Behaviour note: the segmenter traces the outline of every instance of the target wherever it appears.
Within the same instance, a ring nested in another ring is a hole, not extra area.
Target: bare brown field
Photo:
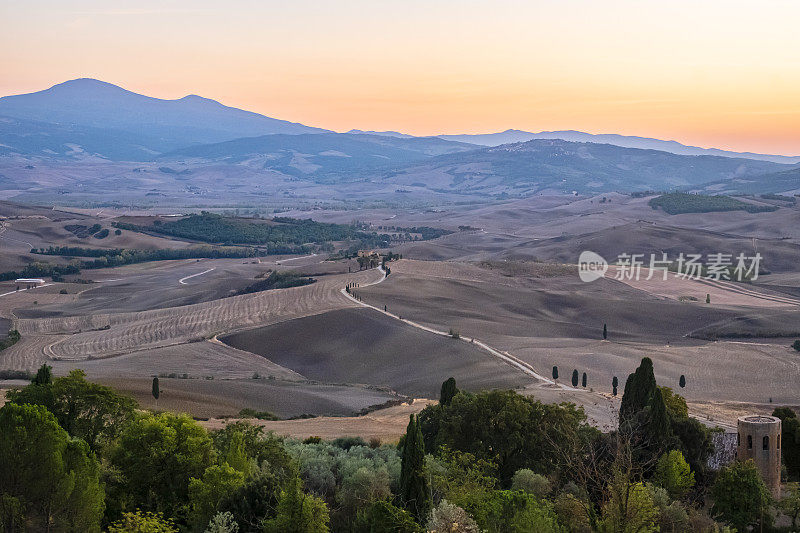
[[[262,426],[266,430],[280,435],[303,439],[314,436],[329,440],[345,436],[361,437],[366,440],[376,438],[385,443],[392,443],[397,441],[405,434],[410,414],[416,414],[429,405],[436,404],[435,400],[417,399],[412,402],[373,411],[368,414],[354,417],[318,417],[309,419],[274,421],[266,421],[255,419],[245,419],[250,423]],[[211,419],[200,423],[209,430],[222,428],[233,420],[219,419]]]
[[[530,383],[530,378],[486,353],[477,346],[417,329],[370,309],[343,309],[280,323],[223,337],[222,341],[236,348],[257,353],[308,378],[322,381],[373,384],[388,387],[408,396],[433,398],[438,396],[442,382],[451,376],[455,377],[460,387],[470,391],[497,388],[512,388]]]
[[[82,360],[114,356],[134,351],[187,343],[211,337],[219,333],[249,328],[354,305],[338,291],[349,281],[364,283],[381,276],[376,270],[348,274],[325,276],[316,283],[306,286],[237,296],[174,308],[159,309],[129,313],[95,314],[66,317],[15,320],[15,325],[23,335],[23,340],[4,352],[3,359],[30,367],[25,360],[35,363],[43,359]]]
[[[785,338],[752,342],[729,341],[709,342],[684,337],[699,327],[732,320],[742,315],[763,310],[738,304],[751,301],[752,295],[732,294],[730,304],[723,308],[681,302],[608,280],[585,284],[574,278],[529,279],[505,278],[490,283],[482,273],[469,280],[475,271],[471,266],[402,260],[392,267],[393,274],[383,283],[357,291],[365,301],[437,329],[458,328],[463,335],[475,337],[530,363],[542,374],[549,376],[552,366],[557,365],[565,383],[574,369],[588,374],[588,386],[596,392],[610,393],[613,375],[623,381],[645,355],[654,359],[658,383],[677,388],[680,374],[687,377],[687,387],[679,391],[691,402],[728,402],[796,404],[800,398],[796,385],[800,377],[800,360]],[[601,335],[603,323],[609,326],[609,341],[603,341]],[[770,312],[794,312],[771,308]]]
[[[236,380],[182,379],[159,378],[161,393],[157,403],[151,394],[152,378],[115,377],[104,377],[96,380],[134,398],[142,408],[187,413],[198,418],[206,418],[237,415],[242,408],[249,408],[261,411],[268,411],[280,417],[290,417],[308,414],[335,416],[351,416],[364,409],[379,405],[397,397],[390,392],[372,388],[348,385],[270,380]]]

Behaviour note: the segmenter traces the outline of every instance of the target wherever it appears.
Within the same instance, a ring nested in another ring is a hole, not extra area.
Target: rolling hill
[[[254,168],[277,171],[292,176],[344,181],[362,179],[375,171],[408,166],[439,155],[461,153],[477,148],[473,145],[443,140],[435,137],[403,138],[380,135],[327,133],[328,134],[271,135],[244,138],[218,143],[185,148],[163,155],[159,159],[165,161],[181,161],[241,164]]]

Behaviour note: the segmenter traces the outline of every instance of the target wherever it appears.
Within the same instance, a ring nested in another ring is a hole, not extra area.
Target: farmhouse
[[[18,284],[23,284],[30,288],[38,286],[43,284],[46,282],[42,279],[38,278],[19,278],[14,281]]]

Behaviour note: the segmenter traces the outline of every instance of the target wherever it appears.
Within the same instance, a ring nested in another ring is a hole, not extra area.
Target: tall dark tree
[[[154,377],[152,383],[152,396],[157,400],[159,399],[160,393],[159,381],[158,377]]]
[[[422,433],[416,417],[411,414],[404,441],[402,455],[400,485],[400,498],[405,508],[419,521],[425,520],[430,506],[428,486],[425,474],[425,453]]]
[[[618,380],[617,376],[614,376],[612,380],[613,395],[616,396],[618,391],[617,392],[618,384]]]
[[[649,403],[654,393],[657,388],[653,370],[652,360],[646,356],[642,360],[639,366],[634,373],[629,375],[626,381],[620,408],[620,421],[622,422],[631,418],[643,410]]]
[[[455,378],[451,377],[442,383],[440,395],[440,405],[446,406],[450,404],[453,398],[459,391],[456,385]]]
[[[579,378],[579,374],[577,370],[578,369],[574,369],[572,374],[572,378],[571,382],[573,387],[577,387],[578,386]]]
[[[38,370],[36,375],[31,382],[35,385],[48,385],[52,383],[52,376],[51,367],[44,363]]]
[[[581,383],[584,388],[587,386],[587,374],[584,372],[582,375]]]
[[[552,373],[552,378],[555,380],[559,379],[558,378],[558,368],[557,366],[553,366]]]
[[[603,328],[603,339],[606,340],[607,340],[607,333],[608,335],[607,329],[607,325],[608,324],[604,323]]]
[[[681,375],[679,381],[679,385],[682,389],[683,388],[686,386],[686,380],[685,375]]]

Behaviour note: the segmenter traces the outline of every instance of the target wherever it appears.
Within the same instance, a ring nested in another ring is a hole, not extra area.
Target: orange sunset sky
[[[0,95],[33,92],[76,77],[95,77],[153,97],[176,98],[193,93],[270,116],[340,131],[354,128],[423,134],[494,132],[512,128],[534,131],[565,129],[657,137],[699,146],[800,155],[800,1],[637,0],[421,1],[184,1],[136,2],[27,0],[0,4]]]

